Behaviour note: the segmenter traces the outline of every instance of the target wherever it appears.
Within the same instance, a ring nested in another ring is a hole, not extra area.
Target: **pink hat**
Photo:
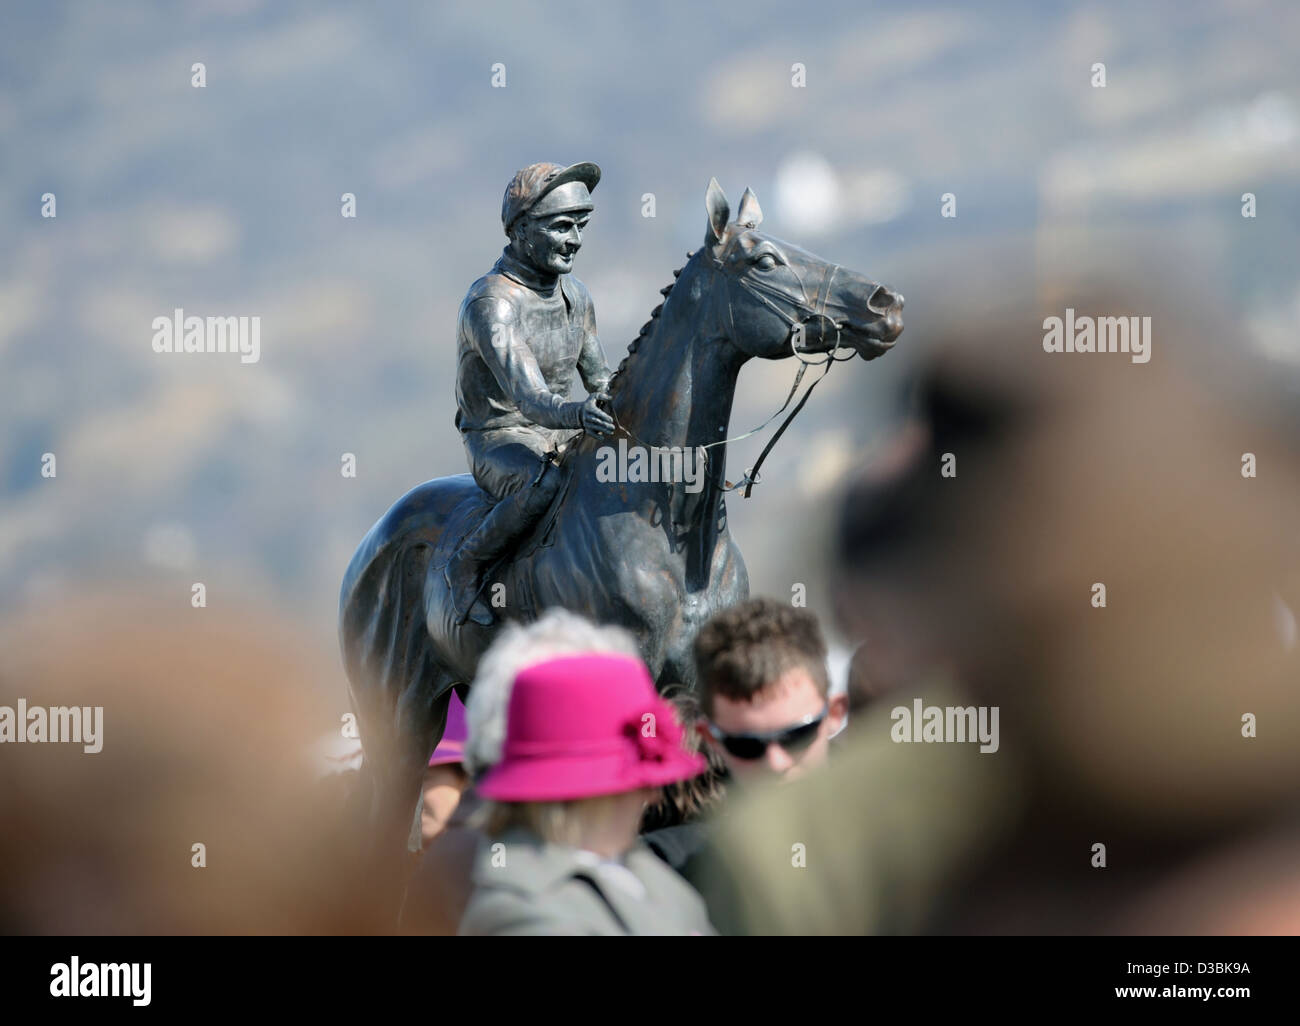
[[[447,764],[463,762],[465,742],[467,737],[466,710],[457,693],[453,688],[443,735],[429,761],[429,767]]]
[[[476,790],[487,799],[510,802],[575,800],[659,786],[693,777],[706,769],[705,759],[685,752],[673,707],[658,696],[644,663],[631,656],[602,653],[558,657],[526,668],[516,676],[508,708],[506,736],[500,761],[484,775]]]

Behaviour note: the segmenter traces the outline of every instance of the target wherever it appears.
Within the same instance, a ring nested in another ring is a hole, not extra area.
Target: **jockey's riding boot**
[[[488,626],[494,621],[490,609],[477,592],[481,589],[477,565],[470,565],[472,561],[458,554],[447,566],[444,571],[450,591],[451,599],[455,615],[455,624],[461,627],[468,619],[483,626]]]
[[[493,615],[488,605],[478,594],[481,589],[480,571],[503,554],[544,512],[554,496],[558,475],[548,471],[535,484],[499,501],[464,539],[444,569],[457,624],[462,626],[467,619],[486,627],[493,622]]]

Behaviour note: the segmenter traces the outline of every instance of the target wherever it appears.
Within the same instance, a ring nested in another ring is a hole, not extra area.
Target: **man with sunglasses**
[[[699,728],[722,753],[731,780],[742,785],[777,778],[792,779],[826,761],[830,738],[843,726],[847,712],[847,697],[830,695],[826,645],[814,614],[771,599],[758,597],[721,612],[703,626],[694,643],[701,703],[705,718]]]
[[[826,762],[830,739],[846,721],[848,701],[845,695],[830,696],[826,646],[815,616],[772,599],[757,597],[715,615],[697,634],[694,649],[701,716],[696,726],[705,744],[712,746],[726,767],[728,786],[738,791],[752,784],[791,780]],[[744,898],[719,869],[712,836],[720,821],[728,817],[733,791],[703,819],[656,830],[644,836],[649,846],[684,877],[703,896],[712,922],[724,933],[735,932],[743,921]]]

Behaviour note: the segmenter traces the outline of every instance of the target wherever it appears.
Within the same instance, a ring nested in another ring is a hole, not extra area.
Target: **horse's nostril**
[[[901,308],[903,304],[903,297],[884,286],[878,286],[869,299],[868,306],[873,312],[882,313],[887,313]]]

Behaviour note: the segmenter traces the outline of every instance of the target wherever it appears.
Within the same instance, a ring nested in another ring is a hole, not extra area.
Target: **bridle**
[[[852,359],[856,352],[852,349],[846,357],[838,356],[842,323],[827,316],[825,312],[835,275],[843,268],[838,264],[827,264],[816,292],[816,306],[809,298],[805,281],[798,271],[790,267],[800,285],[800,298],[797,302],[785,291],[744,275],[732,278],[726,274],[722,260],[713,257],[715,273],[745,290],[770,309],[790,327],[788,338],[792,354],[801,363],[786,399],[776,411],[758,426],[740,435],[719,440],[699,447],[706,452],[710,448],[751,437],[764,429],[789,406],[810,366],[822,366],[822,373],[812,382],[761,452],[758,459],[735,484],[724,482],[720,490],[727,492],[744,487],[743,498],[750,498],[753,486],[761,481],[760,468],[773,447],[807,402],[816,386],[825,378],[834,363]],[[796,340],[801,333],[797,327],[816,321],[823,329],[817,340],[826,337],[825,325],[835,328],[835,346],[812,355],[797,345]],[[737,337],[731,293],[728,288],[726,299],[728,320],[733,338]],[[789,303],[804,316],[797,319],[770,296]],[[825,356],[820,361],[808,356]]]
[[[790,327],[790,339],[794,355],[802,360],[802,351],[794,346],[795,326],[816,320],[835,327],[836,339],[835,351],[840,348],[839,341],[842,324],[824,315],[833,280],[843,265],[827,264],[816,294],[818,301],[815,309],[808,295],[806,285],[801,275],[791,266],[800,287],[800,298],[797,302],[787,293],[780,289],[748,276],[740,276],[732,279],[726,275],[722,261],[714,258],[715,271],[745,290],[770,309]],[[773,296],[786,301],[805,314],[798,321],[780,305],[772,301]],[[737,337],[733,305],[729,293],[727,299],[728,317],[733,337]]]

